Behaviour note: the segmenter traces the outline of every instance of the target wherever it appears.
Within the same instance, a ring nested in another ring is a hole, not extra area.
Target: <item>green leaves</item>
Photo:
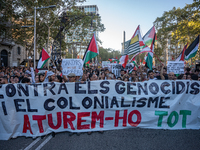
[[[195,0],[192,4],[188,4],[183,8],[182,9],[178,8],[176,10],[175,6],[171,11],[165,12],[162,16],[157,18],[154,22],[154,24],[157,30],[157,34],[158,42],[160,47],[160,51],[164,52],[167,48],[169,49],[169,51],[173,52],[174,57],[176,58],[186,43],[191,43],[197,36],[200,32],[200,6],[200,2],[199,0]],[[169,46],[171,47],[167,47],[168,45]],[[158,51],[159,49],[155,50]]]
[[[53,42],[56,36],[60,30],[60,28],[66,26],[62,33],[62,51],[66,51],[68,45],[73,44],[68,42],[65,38],[67,34],[70,37],[76,35],[76,41],[80,41],[82,45],[87,45],[88,43],[87,39],[84,38],[89,35],[88,29],[90,29],[91,23],[91,17],[89,14],[85,15],[85,13],[76,8],[76,1],[66,0],[19,0],[1,0],[0,10],[2,14],[0,28],[0,33],[6,35],[6,37],[12,38],[16,41],[14,42],[24,45],[28,51],[33,52],[34,28],[21,28],[21,26],[27,26],[34,25],[34,7],[44,7],[52,5],[56,5],[56,8],[37,9],[36,18],[36,30],[37,36],[36,34],[37,43],[36,47],[39,52],[42,48],[42,47],[46,48],[49,38],[49,49]],[[99,30],[99,32],[104,31],[104,26],[101,22],[100,16],[94,16],[93,19],[97,21],[94,23],[91,32]],[[61,23],[62,12],[67,12],[68,19],[64,22]],[[86,0],[82,0],[83,3]],[[77,30],[74,32],[75,28]]]

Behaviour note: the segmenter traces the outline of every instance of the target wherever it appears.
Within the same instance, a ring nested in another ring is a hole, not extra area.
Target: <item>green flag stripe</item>
[[[85,58],[84,63],[84,64],[90,60],[98,55],[99,54],[91,51],[88,51]]]
[[[150,56],[149,52],[146,60],[147,66],[148,66],[151,71],[152,69],[152,64],[153,60],[151,54]]]
[[[45,60],[41,67],[42,69],[46,63],[49,59],[49,58]]]
[[[195,52],[191,53],[190,54],[186,59],[185,57],[185,60],[189,60],[191,58],[195,57],[195,56],[197,52],[196,50]]]
[[[196,54],[198,50],[198,45],[200,44],[197,44],[195,48],[186,56],[185,55],[185,60],[187,60],[193,57],[195,57]]]

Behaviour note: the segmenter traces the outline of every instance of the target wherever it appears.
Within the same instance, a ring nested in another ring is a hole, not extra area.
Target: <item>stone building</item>
[[[7,39],[3,38],[0,38],[0,66],[19,66],[22,61],[27,58],[27,56],[26,52],[25,47],[22,46],[17,44],[12,40]]]

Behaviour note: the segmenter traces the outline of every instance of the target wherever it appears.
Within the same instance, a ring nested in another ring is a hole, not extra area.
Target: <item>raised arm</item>
[[[161,69],[161,71],[160,76],[162,80],[165,80],[165,76],[164,78],[163,73],[164,64]]]

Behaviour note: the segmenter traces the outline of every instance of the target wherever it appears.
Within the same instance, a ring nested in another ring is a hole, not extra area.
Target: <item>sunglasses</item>
[[[76,76],[70,76],[67,78],[71,78]]]

